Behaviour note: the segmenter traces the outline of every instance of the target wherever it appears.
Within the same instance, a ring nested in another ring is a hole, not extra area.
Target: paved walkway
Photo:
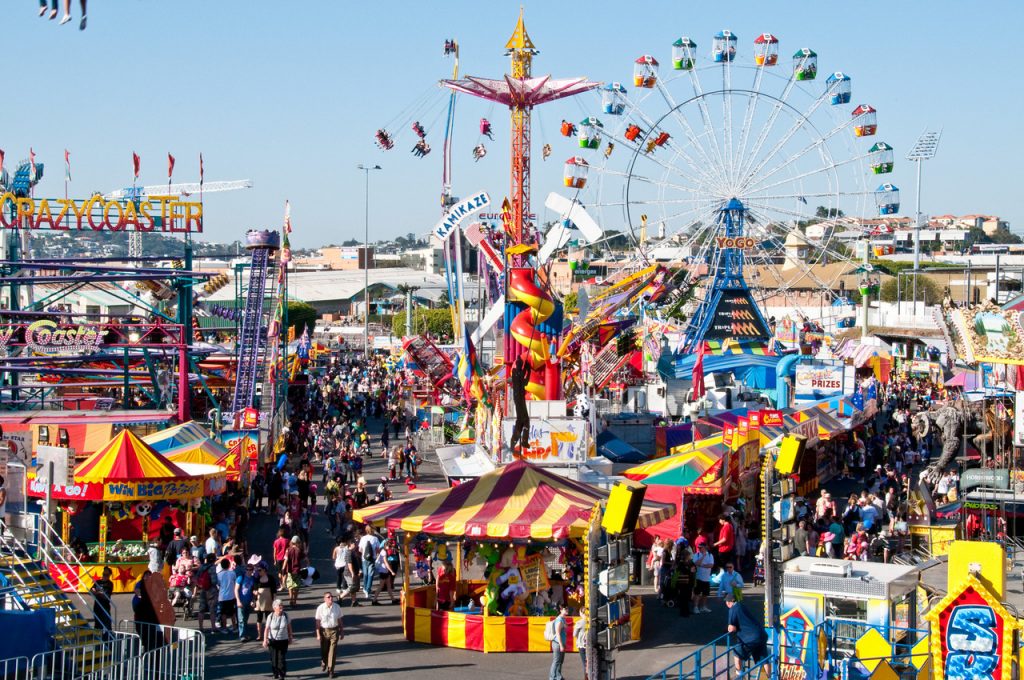
[[[336,677],[418,678],[443,676],[482,678],[547,678],[550,662],[550,654],[486,654],[479,652],[435,647],[406,641],[402,634],[398,604],[377,606],[344,607],[346,638],[341,644]],[[617,677],[641,679],[666,667],[725,631],[725,605],[712,601],[713,612],[684,619],[660,604],[647,587],[638,589],[645,594],[644,639],[618,651]],[[319,669],[319,649],[315,637],[312,614],[328,588],[333,588],[335,571],[329,557],[333,545],[324,520],[319,515],[311,537],[311,559],[321,575],[319,582],[301,592],[297,607],[289,610],[297,639],[288,652],[289,677],[302,679],[326,677]],[[258,642],[239,643],[236,635],[208,635],[207,678],[215,679],[270,677],[269,655]],[[269,515],[254,515],[249,540],[251,550],[268,556],[277,525]],[[427,446],[422,446],[426,461],[421,468],[420,489],[443,488],[445,484],[437,462]],[[572,654],[565,660],[564,673],[567,680],[584,677],[578,655]],[[366,463],[364,474],[369,481],[387,472],[383,460],[377,458]],[[121,617],[130,616],[130,597],[118,596],[118,610]],[[761,593],[752,593],[746,604],[755,615],[761,609]],[[408,494],[404,484],[394,485],[395,498]],[[196,628],[195,619],[177,624]],[[250,616],[250,635],[254,635],[254,619]]]

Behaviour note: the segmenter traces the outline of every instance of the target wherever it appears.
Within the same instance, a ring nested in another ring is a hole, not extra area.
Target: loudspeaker
[[[608,533],[619,534],[633,531],[637,523],[646,489],[646,485],[632,480],[623,480],[616,483],[610,493],[602,521],[602,526]]]
[[[776,472],[785,475],[792,474],[795,470],[799,469],[800,462],[806,447],[806,438],[800,435],[787,434],[783,437],[776,462]]]

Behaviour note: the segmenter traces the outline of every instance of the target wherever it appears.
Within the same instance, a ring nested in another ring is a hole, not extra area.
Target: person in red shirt
[[[456,587],[456,579],[451,557],[447,555],[437,573],[436,580],[436,597],[438,610],[446,611],[451,609]]]
[[[718,564],[720,567],[729,562],[734,562],[735,558],[735,531],[733,526],[727,515],[724,514],[719,517],[719,527],[718,540],[713,544],[717,550]]]
[[[275,566],[277,571],[280,572],[282,565],[284,561],[289,543],[288,539],[286,536],[286,531],[283,527],[278,529],[277,537],[273,543],[273,550]]]

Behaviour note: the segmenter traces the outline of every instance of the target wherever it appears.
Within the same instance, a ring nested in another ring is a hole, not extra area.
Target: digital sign
[[[771,336],[755,306],[748,291],[723,291],[712,316],[710,327],[704,337],[705,340],[724,340],[730,338],[741,340],[754,340],[767,341]]]

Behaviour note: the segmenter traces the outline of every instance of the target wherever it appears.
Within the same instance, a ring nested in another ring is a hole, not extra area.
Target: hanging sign
[[[761,420],[761,425],[765,427],[780,427],[784,424],[781,411],[776,409],[764,409],[760,412]]]
[[[451,233],[466,217],[490,204],[489,195],[485,192],[480,192],[467,199],[455,204],[437,224],[434,228],[432,233],[438,239],[444,241]]]

